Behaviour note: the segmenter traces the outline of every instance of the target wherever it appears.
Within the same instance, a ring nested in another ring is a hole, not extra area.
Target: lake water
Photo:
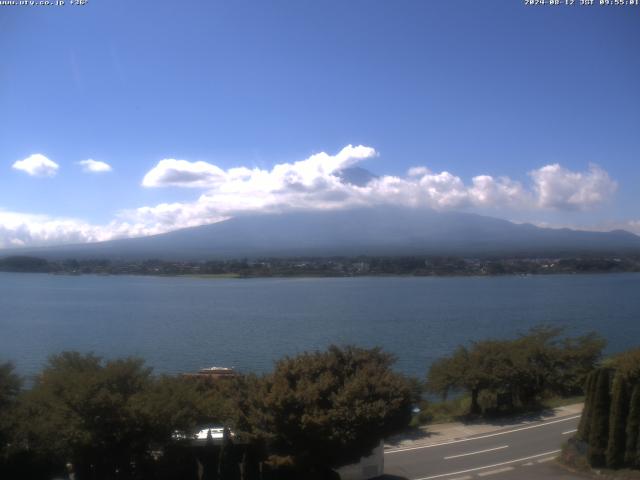
[[[606,336],[610,353],[640,344],[640,274],[455,278],[419,278],[223,279],[117,276],[64,276],[0,273],[0,360],[12,360],[22,375],[37,373],[50,354],[69,349],[94,352],[105,357],[135,355],[143,357],[158,372],[177,373],[214,365],[235,367],[243,371],[264,372],[270,370],[275,360],[287,354],[322,348],[332,343],[382,347],[398,356],[397,369],[423,377],[430,362],[471,340],[512,337],[539,323],[563,324],[572,335],[594,330]]]

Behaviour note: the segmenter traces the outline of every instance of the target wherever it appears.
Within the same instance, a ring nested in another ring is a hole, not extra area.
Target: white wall
[[[373,450],[370,456],[361,458],[360,462],[342,467],[336,471],[340,474],[342,480],[368,480],[384,474],[384,444],[382,440],[379,445]]]

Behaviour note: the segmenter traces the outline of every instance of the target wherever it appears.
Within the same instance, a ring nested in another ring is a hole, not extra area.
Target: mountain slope
[[[383,207],[334,211],[294,212],[283,214],[242,216],[219,223],[184,229],[149,237],[117,240],[93,244],[73,245],[36,249],[21,249],[18,253],[36,255],[48,258],[94,258],[199,260],[217,258],[308,256],[395,255],[429,254],[438,255],[567,255],[583,253],[640,253],[640,237],[625,231],[595,232],[540,228],[529,224],[515,224],[506,220],[466,213],[442,212],[407,208]],[[16,254],[19,250],[5,250],[2,254]]]

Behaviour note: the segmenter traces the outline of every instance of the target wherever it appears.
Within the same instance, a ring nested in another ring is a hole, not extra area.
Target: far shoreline
[[[154,274],[132,273],[101,273],[31,272],[8,271],[0,270],[0,274],[35,274],[65,277],[126,277],[149,278],[175,278],[209,280],[239,280],[262,279],[347,279],[396,278],[436,278],[440,279],[455,278],[508,278],[553,277],[588,276],[632,274],[640,274],[636,271],[599,271],[577,272],[555,272],[520,274],[511,273],[497,274],[458,274],[436,275],[412,274],[393,274],[389,273],[353,275],[313,275],[309,274],[287,275],[252,275],[230,274]]]
[[[53,260],[35,257],[19,256],[0,258],[0,271],[19,273],[45,273],[70,276],[91,274],[102,276],[125,275],[214,279],[267,278],[342,278],[365,277],[497,277],[505,276],[524,277],[538,275],[566,275],[640,272],[640,255],[595,255],[568,254],[563,256],[469,257],[415,255],[411,256],[366,256],[334,257],[283,257],[244,259],[174,260],[151,259],[141,260],[109,259],[105,258]]]

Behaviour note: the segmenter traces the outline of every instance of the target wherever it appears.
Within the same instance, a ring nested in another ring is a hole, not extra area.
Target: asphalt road
[[[387,479],[429,480],[436,479],[449,480],[496,479],[496,480],[540,478],[549,479],[570,479],[582,477],[568,473],[555,465],[554,459],[558,455],[562,445],[576,430],[579,420],[579,415],[575,415],[499,431],[458,440],[425,446],[398,449],[385,452],[385,471]]]

